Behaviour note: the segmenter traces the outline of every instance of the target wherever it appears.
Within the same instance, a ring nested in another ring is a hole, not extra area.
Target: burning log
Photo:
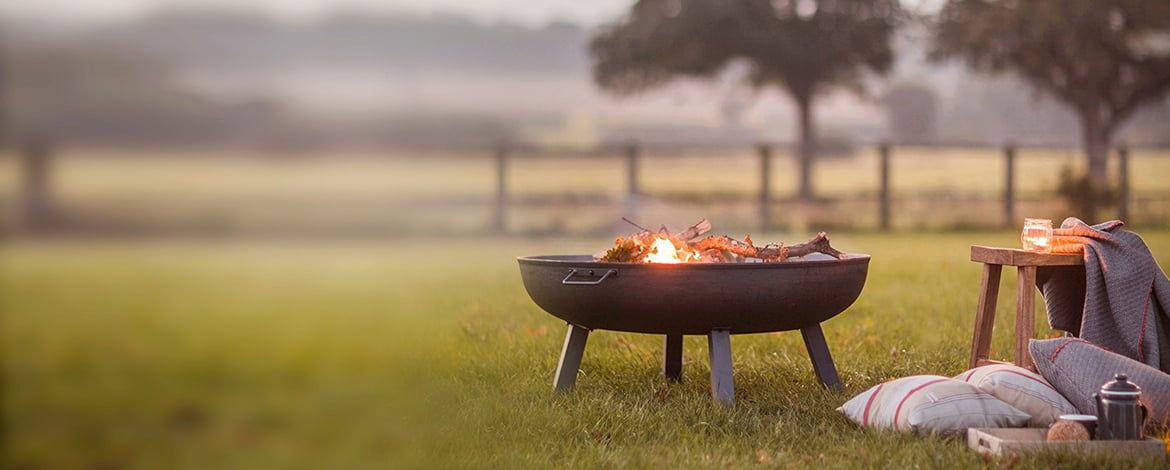
[[[692,248],[704,251],[713,249],[731,253],[746,258],[759,258],[768,261],[782,261],[788,257],[788,248],[778,244],[769,244],[764,247],[757,247],[753,245],[749,236],[742,242],[727,236],[711,236],[689,244]]]
[[[806,243],[789,246],[773,243],[758,248],[748,236],[742,241],[726,236],[711,236],[695,241],[690,241],[711,230],[712,226],[706,218],[673,237],[664,227],[657,232],[650,231],[624,218],[622,219],[643,230],[627,237],[618,237],[613,247],[595,258],[601,261],[616,262],[671,263],[706,262],[742,262],[747,258],[759,259],[765,262],[782,262],[792,257],[800,257],[813,253],[821,253],[840,259],[844,254],[833,248],[824,232],[820,232]]]
[[[702,220],[682,232],[677,236],[680,240],[689,241],[712,230],[712,224],[706,219],[702,219]]]

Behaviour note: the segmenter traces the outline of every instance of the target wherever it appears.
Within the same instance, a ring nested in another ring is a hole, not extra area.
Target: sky
[[[330,11],[353,9],[422,14],[439,13],[456,13],[466,15],[485,22],[507,21],[539,26],[555,20],[568,20],[580,24],[593,25],[620,16],[635,0],[249,0],[245,2],[240,0],[0,0],[0,14],[43,17],[69,21],[114,20],[137,16],[155,9],[170,7],[185,7],[239,9],[243,3],[253,10],[259,10],[287,20],[310,20]]]
[[[209,9],[240,9],[241,5],[292,21],[309,21],[331,11],[353,9],[419,14],[450,13],[465,15],[486,23],[505,21],[541,27],[551,21],[564,20],[588,26],[596,25],[614,19],[626,11],[637,0],[0,0],[0,15],[13,15],[43,17],[69,21],[91,21],[114,20],[134,17],[152,10],[169,7],[193,7]],[[922,10],[936,9],[942,0],[901,0],[907,7]]]

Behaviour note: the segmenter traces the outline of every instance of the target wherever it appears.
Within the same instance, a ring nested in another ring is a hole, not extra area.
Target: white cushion
[[[954,379],[966,382],[1031,416],[1029,427],[1047,427],[1056,421],[1061,414],[1077,414],[1078,410],[1041,376],[1026,369],[1010,364],[994,364],[975,368],[958,375]]]
[[[875,386],[846,402],[838,410],[854,422],[866,427],[947,435],[964,432],[970,427],[985,428],[1012,427],[1023,426],[1030,419],[1029,415],[965,382],[940,376],[925,375],[901,378]]]

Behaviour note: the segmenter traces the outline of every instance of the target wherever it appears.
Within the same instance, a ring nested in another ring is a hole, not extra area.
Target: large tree
[[[747,78],[754,87],[777,85],[791,97],[799,111],[799,148],[800,176],[799,195],[804,201],[812,198],[811,172],[816,150],[813,104],[816,97],[836,87],[861,90],[861,75],[866,70],[882,74],[888,71],[893,61],[890,41],[901,13],[897,0],[638,0],[626,16],[602,28],[591,44],[594,79],[599,86],[616,94],[632,94],[663,85],[681,77],[709,78],[717,75],[733,60],[744,59],[751,69]]]
[[[1098,188],[1105,184],[1109,145],[1119,127],[1143,104],[1156,102],[1170,90],[1170,0],[950,0],[941,10],[934,33],[933,58],[960,58],[974,69],[992,72],[1011,71],[1069,107],[1079,116],[1083,144],[1091,179]]]

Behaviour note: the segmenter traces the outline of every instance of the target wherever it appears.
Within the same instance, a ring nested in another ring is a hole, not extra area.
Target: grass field
[[[970,243],[1016,245],[1014,232],[977,232],[958,234],[836,235],[835,246],[874,255],[866,289],[853,307],[824,326],[845,387],[841,392],[823,392],[816,384],[797,333],[738,336],[732,340],[738,404],[730,409],[710,403],[705,344],[700,337],[686,339],[683,384],[667,384],[659,375],[660,337],[604,332],[592,335],[575,392],[553,395],[550,385],[564,326],[530,302],[520,285],[514,255],[593,252],[608,240],[564,239],[467,239],[334,242],[187,241],[119,242],[9,240],[0,256],[0,309],[2,313],[4,468],[171,468],[658,467],[976,467],[986,463],[957,440],[860,430],[833,410],[849,397],[881,381],[911,374],[956,374],[965,368],[979,271],[966,257]],[[1163,468],[1160,461],[1098,461],[1042,456],[989,463],[1024,468],[1074,467]],[[1170,231],[1143,233],[1163,267],[1170,265]],[[998,335],[992,348],[1001,359],[1009,349],[1009,334]],[[1001,334],[1014,322],[1010,308],[1002,308],[997,321]],[[806,234],[773,234],[755,239],[799,240]],[[1039,313],[1037,334],[1050,334]]]

